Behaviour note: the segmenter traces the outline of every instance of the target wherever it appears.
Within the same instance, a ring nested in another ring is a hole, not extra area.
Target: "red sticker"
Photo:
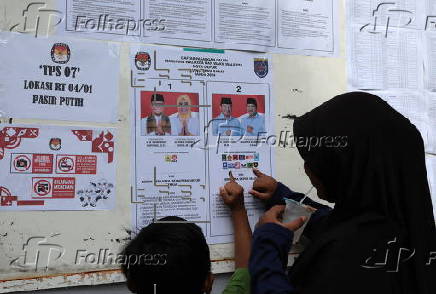
[[[28,128],[8,127],[4,127],[0,132],[0,160],[4,158],[5,154],[5,149],[14,149],[20,146],[22,138],[34,138],[38,137],[39,133],[39,129],[35,128]]]
[[[53,173],[53,154],[33,154],[32,167],[32,173],[43,174],[49,174]]]
[[[36,205],[44,205],[44,200],[18,200],[18,196],[11,196],[11,192],[5,187],[0,186],[0,206],[13,206],[15,201],[17,205],[17,206]]]
[[[49,180],[45,179],[38,179],[37,181],[33,183],[33,190],[37,197],[52,197],[50,196],[46,196],[49,195],[51,193],[52,189],[52,184],[50,178]]]
[[[97,155],[57,155],[56,160],[56,174],[97,174]]]
[[[102,131],[98,136],[93,139],[93,130],[72,130],[73,134],[81,141],[92,141],[92,147],[91,151],[95,153],[107,153],[108,157],[108,163],[112,163],[114,159],[114,136],[111,132],[107,131]]]
[[[13,202],[17,201],[17,196],[0,196],[0,206],[12,206],[13,204]]]
[[[53,194],[52,198],[74,198],[75,196],[75,178],[53,178]]]
[[[32,166],[31,154],[14,154],[12,155],[13,161],[12,159],[13,168],[13,172],[11,168],[11,172],[16,173],[30,173],[31,171],[30,167]]]
[[[73,134],[81,141],[92,141],[93,131],[91,130],[72,130]]]
[[[46,174],[53,174],[53,154],[28,154],[24,153],[18,154],[15,153],[11,155],[11,164],[10,171],[11,173]]]
[[[75,198],[75,178],[69,178],[55,177],[53,178],[32,178],[33,188],[32,194],[32,198],[37,199],[41,199],[54,198],[52,199],[61,198]]]
[[[41,206],[39,205],[44,205],[44,200],[18,200],[17,202],[17,206],[23,206],[36,205]]]

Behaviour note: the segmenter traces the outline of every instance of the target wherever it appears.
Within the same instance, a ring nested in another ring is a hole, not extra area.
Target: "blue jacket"
[[[249,268],[251,279],[251,288],[252,294],[282,294],[295,293],[295,289],[289,280],[286,270],[288,259],[288,254],[292,244],[293,236],[293,232],[279,225],[271,223],[267,223],[258,227],[253,234],[252,252],[250,257]],[[272,198],[266,204],[266,210],[275,205],[285,204],[283,197],[299,201],[304,197],[304,194],[294,192],[280,182],[276,191]],[[312,216],[304,231],[305,236],[310,234],[313,225],[330,213],[331,208],[316,202],[307,197],[302,203],[312,206],[318,210]]]

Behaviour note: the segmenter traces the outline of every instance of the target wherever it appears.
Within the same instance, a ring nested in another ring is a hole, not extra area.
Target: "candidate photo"
[[[142,91],[141,94],[141,136],[198,136],[200,128],[198,103],[199,99],[198,93],[166,92]]]
[[[212,134],[215,136],[256,136],[264,134],[266,132],[265,125],[265,95],[246,95],[224,94],[213,94],[212,97],[213,108],[212,123]]]

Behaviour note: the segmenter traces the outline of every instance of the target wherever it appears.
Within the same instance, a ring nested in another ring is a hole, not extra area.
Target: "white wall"
[[[66,260],[74,260],[74,253],[78,247],[97,251],[102,248],[107,248],[114,252],[118,251],[122,243],[113,240],[127,238],[124,228],[130,227],[131,216],[130,209],[130,183],[129,166],[130,160],[129,121],[129,84],[128,43],[123,43],[121,50],[120,97],[119,122],[113,126],[119,129],[118,145],[117,206],[113,211],[90,211],[2,212],[0,216],[0,274],[0,280],[25,279],[20,281],[15,281],[8,286],[13,285],[9,290],[22,290],[34,287],[45,288],[110,282],[122,280],[121,275],[102,275],[91,281],[88,276],[70,278],[62,274],[104,269],[108,268],[85,268],[66,263],[53,270],[46,273],[25,272],[11,269],[8,263],[21,252],[22,246],[30,236],[50,236],[57,233],[55,241],[66,246]],[[344,0],[340,0],[340,56],[336,58],[329,58],[283,55],[274,55],[273,60],[276,109],[276,117],[277,135],[282,130],[292,130],[292,121],[281,117],[290,114],[300,115],[336,95],[346,91],[346,83],[344,13]],[[304,173],[302,162],[296,149],[276,148],[275,155],[278,179],[291,186],[295,191],[307,192],[311,186]],[[4,30],[20,18],[23,9],[31,0],[1,0],[0,5],[0,28]],[[233,264],[230,260],[233,255],[233,244],[211,246],[211,259],[224,261],[212,264],[214,272],[227,272],[232,270]],[[123,291],[122,286],[94,287],[93,292],[102,291],[109,294],[108,289]],[[48,275],[56,276],[49,281],[44,279],[27,281],[26,278]],[[76,290],[68,289],[49,293],[69,293]],[[17,122],[45,123],[41,121],[14,120]],[[49,122],[57,124],[70,124],[67,122]],[[90,290],[76,289],[78,293]],[[316,191],[311,192],[312,197]]]

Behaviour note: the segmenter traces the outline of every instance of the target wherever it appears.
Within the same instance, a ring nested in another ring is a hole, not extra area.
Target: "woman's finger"
[[[254,175],[257,175],[255,176],[260,177],[264,175],[261,171],[256,168],[251,169],[253,170]]]
[[[228,194],[225,188],[224,187],[220,187],[219,189],[220,193],[220,196],[223,198],[227,196],[228,196]]]
[[[255,190],[250,190],[249,193],[250,194],[256,198],[261,199],[267,199],[268,197],[266,193],[262,193]]]
[[[229,171],[229,177],[231,182],[236,182],[236,180],[233,175],[231,171]]]
[[[274,216],[278,217],[282,214],[283,214],[284,211],[286,207],[286,205],[276,205],[272,207],[267,213],[268,213],[268,212],[273,214]]]

